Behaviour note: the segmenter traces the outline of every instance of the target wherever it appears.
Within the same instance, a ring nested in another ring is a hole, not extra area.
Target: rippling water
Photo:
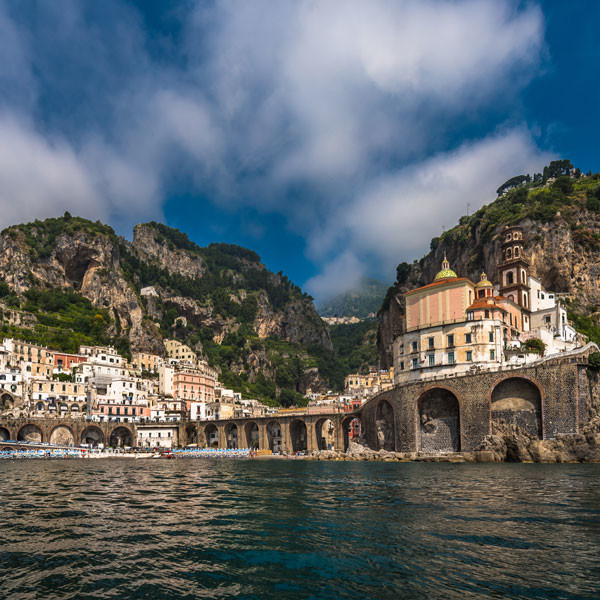
[[[0,463],[0,598],[225,598],[600,598],[600,465],[504,465],[193,460],[167,461],[114,460]]]

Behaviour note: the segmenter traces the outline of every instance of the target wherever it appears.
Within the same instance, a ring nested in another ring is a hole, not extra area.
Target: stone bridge
[[[549,359],[526,368],[516,368],[499,371],[486,371],[467,375],[426,380],[402,385],[373,397],[357,411],[363,436],[371,448],[407,452],[442,453],[476,450],[487,434],[508,433],[517,427],[540,439],[552,438],[559,434],[577,434],[589,419],[590,399],[590,386],[587,375],[587,352]]]
[[[347,449],[349,426],[355,416],[350,413],[332,412],[289,411],[267,417],[206,421],[189,421],[177,423],[133,423],[91,422],[80,419],[38,418],[0,418],[0,450],[4,441],[28,442],[32,445],[37,442],[69,446],[84,444],[112,446],[136,446],[139,432],[143,428],[177,430],[175,444],[181,446],[196,444],[201,447],[240,448],[289,452],[312,451],[332,447],[336,449]]]
[[[200,446],[210,446],[222,448],[246,448],[279,452],[292,452],[324,450],[330,446],[338,450],[348,448],[348,429],[355,415],[342,412],[322,412],[314,414],[298,411],[293,413],[274,414],[268,417],[189,422],[185,426],[185,439],[190,443],[196,443]]]
[[[41,418],[11,418],[1,417],[0,422],[0,449],[3,441],[12,440],[18,442],[42,442],[65,446],[76,446],[82,444],[90,444],[94,446],[101,444],[108,446],[133,446],[137,437],[134,425],[129,423],[101,423],[91,422],[81,419]]]

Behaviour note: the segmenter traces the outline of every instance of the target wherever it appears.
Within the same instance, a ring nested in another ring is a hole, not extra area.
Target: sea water
[[[296,460],[155,460],[101,459],[86,461],[3,462],[0,466],[0,598],[113,598],[126,599],[157,598],[557,598],[600,598],[600,465],[466,464],[319,462]]]

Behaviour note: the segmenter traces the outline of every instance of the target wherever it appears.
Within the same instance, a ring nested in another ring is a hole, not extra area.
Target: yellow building
[[[63,416],[77,417],[78,416],[85,416],[88,412],[88,388],[86,384],[56,381],[34,378],[31,382],[31,405],[38,415]]]
[[[3,344],[8,353],[8,361],[10,367],[20,369],[24,378],[39,377],[51,378],[54,366],[53,352],[47,348],[39,346],[18,340],[8,339],[4,339]]]
[[[138,352],[132,352],[132,364],[136,367],[142,371],[145,371],[153,373],[158,373],[158,369],[162,362],[163,362],[163,358],[157,355],[148,353]]]
[[[176,340],[165,340],[164,344],[168,357],[175,360],[183,361],[193,363],[197,363],[197,356],[195,351],[194,351],[188,346]]]

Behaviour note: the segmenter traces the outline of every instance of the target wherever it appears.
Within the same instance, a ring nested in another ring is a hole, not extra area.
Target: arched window
[[[511,271],[509,271],[506,275],[506,281],[508,285],[513,284],[514,282],[513,272]]]
[[[514,248],[514,255],[515,257],[519,257],[519,248],[518,246]]]
[[[512,252],[511,248],[508,248],[506,252],[507,259],[513,258],[512,257]]]

